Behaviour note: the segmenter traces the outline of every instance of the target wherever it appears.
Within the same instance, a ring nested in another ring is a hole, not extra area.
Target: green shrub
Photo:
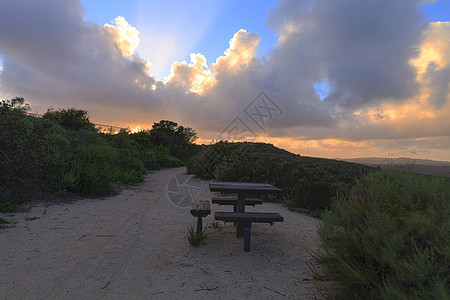
[[[164,166],[168,157],[169,157],[170,150],[162,145],[160,144],[155,150],[157,164],[161,165],[159,166]]]
[[[282,189],[282,197],[288,195],[291,199],[290,208],[300,207],[315,211],[322,210],[328,207],[339,189],[346,189],[354,183],[354,178],[362,173],[372,169],[372,168],[360,165],[332,160],[304,157],[299,156],[277,148],[269,144],[244,142],[238,143],[219,142],[213,145],[203,146],[201,151],[187,162],[187,171],[204,179],[214,179],[222,181],[269,183]]]
[[[67,129],[74,130],[79,130],[84,129],[95,130],[94,124],[90,122],[89,115],[87,111],[73,108],[67,109],[60,109],[56,110],[50,109],[44,114],[43,119],[51,120],[57,123],[63,127]]]
[[[203,231],[199,232],[197,230],[194,226],[195,225],[191,224],[188,229],[188,232],[187,237],[188,241],[191,246],[198,246],[206,237],[206,228],[203,229]]]
[[[290,211],[294,211],[294,210],[296,207],[297,202],[294,196],[290,195],[286,195],[282,197],[282,202],[286,208]]]
[[[149,170],[157,170],[161,168],[162,167],[158,164],[155,152],[151,151],[144,151],[141,155],[142,162],[144,163],[146,169]]]
[[[321,241],[321,250],[312,254],[315,260],[326,267],[326,272],[320,276],[336,281],[339,285],[335,298],[346,299],[449,299],[450,283],[449,279],[450,261],[450,185],[448,179],[431,177],[398,171],[383,170],[367,174],[346,194],[341,193],[333,202],[331,208],[322,214],[324,223],[319,229]]]
[[[0,212],[14,212],[18,210],[19,206],[15,204],[11,203],[13,202],[5,201],[7,202],[0,202]]]
[[[143,177],[134,170],[127,170],[129,171],[124,171],[120,172],[119,179],[120,182],[126,186],[133,185],[139,183],[143,181]]]
[[[35,125],[34,118],[25,115],[25,109],[0,105],[0,191],[0,203],[7,202],[19,204],[28,200],[35,195],[40,193],[45,187],[44,181],[47,175],[46,170],[50,168],[51,146],[43,138],[43,133]]]
[[[171,168],[184,166],[184,162],[179,159],[171,156],[168,156],[166,159],[164,166],[166,168]]]
[[[116,151],[107,145],[97,146],[92,145],[86,148],[81,148],[77,156],[79,160],[80,166],[79,183],[77,192],[83,195],[94,197],[96,197],[111,193],[112,189],[112,183],[116,180],[119,170],[119,159]]]

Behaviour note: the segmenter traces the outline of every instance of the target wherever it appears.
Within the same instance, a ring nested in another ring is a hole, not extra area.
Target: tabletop
[[[211,191],[219,192],[240,193],[256,193],[261,194],[276,193],[280,193],[281,189],[269,184],[261,183],[257,183],[235,182],[231,182],[211,181],[209,184]]]

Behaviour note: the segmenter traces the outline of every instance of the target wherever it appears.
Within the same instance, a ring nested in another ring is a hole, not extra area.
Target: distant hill
[[[401,157],[399,158],[388,158],[369,157],[365,158],[337,159],[338,160],[362,164],[375,167],[386,168],[401,169],[423,174],[432,175],[437,175],[441,176],[450,177],[450,162],[442,161],[437,161],[425,159],[417,159]]]

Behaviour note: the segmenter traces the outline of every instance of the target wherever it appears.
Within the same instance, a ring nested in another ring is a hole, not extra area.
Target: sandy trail
[[[201,181],[185,174],[185,168],[164,169],[147,175],[143,183],[125,190],[116,196],[102,199],[83,199],[70,204],[37,205],[25,213],[0,214],[4,218],[11,222],[12,227],[0,230],[0,299],[250,299],[313,299],[320,296],[318,289],[326,289],[326,284],[313,280],[306,265],[310,258],[305,249],[315,249],[318,244],[316,229],[318,221],[310,216],[290,212],[279,204],[265,203],[252,211],[280,212],[286,221],[273,225],[253,224],[251,251],[246,254],[243,250],[243,239],[235,237],[235,228],[231,223],[221,224],[218,229],[208,228],[207,237],[199,247],[191,247],[186,240],[187,229],[195,220],[189,213],[190,198],[182,196],[190,192],[204,198],[210,197],[207,181]],[[213,211],[227,211],[232,208],[213,205]],[[204,219],[204,225],[210,224],[214,219],[212,215]],[[189,185],[195,185],[197,189],[192,190]]]

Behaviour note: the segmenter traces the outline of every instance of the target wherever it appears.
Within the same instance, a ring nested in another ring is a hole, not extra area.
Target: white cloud
[[[327,0],[305,1],[280,1],[279,7],[271,13],[270,22],[280,33],[279,43],[267,59],[260,60],[255,55],[261,37],[241,29],[230,39],[228,49],[209,66],[201,53],[190,54],[190,61],[175,62],[165,82],[158,81],[148,75],[153,69],[139,51],[143,30],[130,24],[122,17],[116,18],[112,25],[101,26],[85,22],[80,2],[75,0],[60,1],[17,0],[0,2],[0,53],[4,58],[0,79],[2,97],[23,96],[42,111],[50,106],[59,107],[73,106],[89,110],[94,120],[121,126],[147,126],[162,119],[170,119],[196,129],[202,137],[217,138],[219,133],[236,117],[240,117],[250,126],[254,126],[242,110],[263,90],[283,111],[282,117],[269,121],[264,131],[254,129],[259,138],[278,138],[280,143],[287,144],[300,138],[306,140],[308,149],[358,149],[365,151],[374,145],[371,141],[386,143],[382,149],[401,146],[396,140],[403,140],[405,150],[408,144],[430,150],[439,145],[434,141],[438,136],[447,142],[450,130],[449,71],[450,58],[449,23],[425,23],[418,8],[421,1],[337,1]],[[314,84],[324,80],[333,86],[332,92],[321,100],[315,91]],[[177,45],[158,40],[146,45],[155,49],[176,50]]]
[[[140,41],[139,36],[139,32],[136,28],[132,26],[126,21],[124,17],[119,16],[111,22],[113,24],[105,24],[104,26],[114,37],[116,44],[121,52],[123,56],[132,56],[137,48]]]

